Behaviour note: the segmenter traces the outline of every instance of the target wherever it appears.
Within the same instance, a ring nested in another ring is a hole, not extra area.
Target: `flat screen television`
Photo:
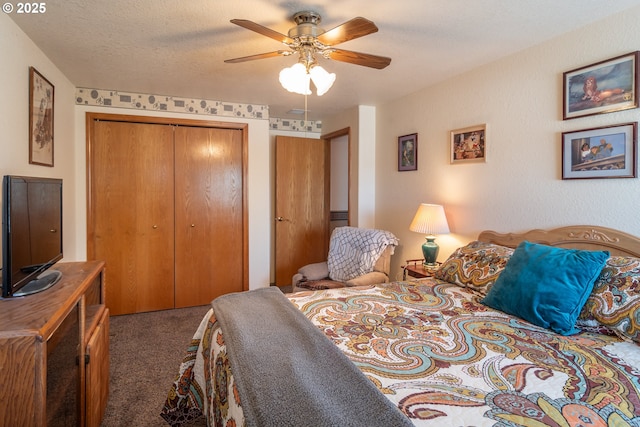
[[[2,297],[23,296],[47,289],[60,279],[61,273],[50,268],[63,257],[62,222],[62,179],[42,178],[7,175],[3,177],[2,198]]]

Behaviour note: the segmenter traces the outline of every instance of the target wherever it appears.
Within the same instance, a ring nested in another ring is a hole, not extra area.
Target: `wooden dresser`
[[[100,261],[58,263],[52,268],[63,273],[60,281],[50,288],[37,294],[0,300],[0,426],[99,426],[105,412],[109,389],[109,314],[105,301],[104,262]]]

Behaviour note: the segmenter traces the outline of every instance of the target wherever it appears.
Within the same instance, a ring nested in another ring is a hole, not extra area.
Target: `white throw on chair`
[[[316,290],[350,286],[368,285],[389,282],[390,259],[399,241],[392,233],[382,230],[351,227],[336,227],[331,236],[328,257],[327,261],[304,266],[292,277],[292,288],[293,292],[305,290]]]

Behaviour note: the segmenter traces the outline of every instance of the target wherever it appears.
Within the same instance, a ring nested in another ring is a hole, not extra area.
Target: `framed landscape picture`
[[[487,128],[486,124],[482,124],[461,129],[454,130],[450,132],[451,158],[451,163],[480,162],[486,162],[486,155],[487,143],[486,132]]]
[[[562,179],[609,178],[635,178],[637,174],[637,122],[562,133]]]
[[[418,150],[418,137],[417,132],[413,134],[406,135],[398,137],[398,171],[408,171],[417,170]]]
[[[54,86],[33,67],[30,67],[29,86],[29,163],[47,166],[54,166]]]
[[[590,115],[613,112],[638,107],[638,101],[637,84],[640,52],[636,51],[625,55],[620,56],[570,71],[564,73],[563,86],[563,96],[564,100],[563,113],[563,120]]]

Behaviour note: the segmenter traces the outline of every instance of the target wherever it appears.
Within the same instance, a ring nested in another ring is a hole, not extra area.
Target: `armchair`
[[[381,230],[350,227],[336,227],[331,235],[329,252],[327,261],[307,265],[299,269],[297,273],[292,277],[292,291],[313,290],[384,283],[389,281],[390,259],[398,243],[398,239],[390,232]]]

